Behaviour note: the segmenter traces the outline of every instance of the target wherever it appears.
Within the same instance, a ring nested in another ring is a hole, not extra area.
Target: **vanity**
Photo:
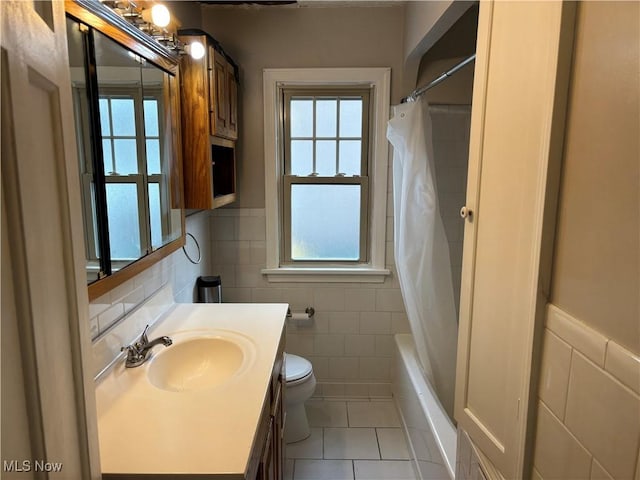
[[[124,355],[97,380],[96,393],[101,464],[104,479],[176,478],[183,479],[265,480],[282,478],[283,462],[284,327],[287,304],[175,304],[146,332],[150,340],[163,336],[171,337],[172,344],[166,348],[162,345],[155,346],[149,359],[139,367],[125,368]]]

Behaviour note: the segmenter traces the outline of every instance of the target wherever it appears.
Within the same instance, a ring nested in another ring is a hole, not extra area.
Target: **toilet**
[[[286,382],[285,401],[286,414],[285,431],[285,443],[291,443],[296,442],[306,438],[310,435],[310,431],[305,408],[305,403],[313,394],[315,390],[316,382],[311,363],[305,358],[295,355],[285,353],[285,378]]]

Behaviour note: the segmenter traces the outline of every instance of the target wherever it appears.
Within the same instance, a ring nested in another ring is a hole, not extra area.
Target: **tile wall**
[[[119,347],[127,343],[137,335],[147,323],[151,323],[174,302],[192,302],[196,300],[195,280],[198,276],[211,274],[209,249],[210,245],[209,232],[209,211],[201,211],[186,218],[186,231],[195,236],[201,248],[202,257],[199,264],[190,263],[181,248],[143,272],[89,304],[89,318],[93,342],[94,362],[94,373],[99,373],[119,352]],[[197,256],[197,249],[192,239],[188,238],[185,248],[196,260]]]
[[[389,396],[393,347],[393,334],[410,332],[399,287],[393,266],[392,209],[388,208],[387,229],[387,265],[394,273],[381,284],[341,283],[269,283],[261,273],[266,264],[265,221],[264,209],[226,209],[214,210],[211,217],[211,233],[212,271],[222,276],[224,302],[284,302],[290,304],[293,312],[302,312],[308,305],[315,309],[314,321],[308,326],[300,326],[290,323],[287,328],[287,352],[307,357],[312,363],[318,383],[317,394],[327,396]]]
[[[467,105],[431,105],[429,108],[432,124],[434,156],[438,194],[440,202],[440,210],[449,244],[456,311],[459,311],[460,286],[461,282],[463,235],[464,225],[459,213],[461,207],[465,204],[468,163],[470,120],[471,107]]]
[[[640,480],[640,358],[590,327],[553,305],[548,305],[539,390],[538,418],[535,447],[533,479],[547,479],[613,479]]]

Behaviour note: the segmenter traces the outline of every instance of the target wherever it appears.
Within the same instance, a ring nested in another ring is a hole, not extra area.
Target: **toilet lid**
[[[286,354],[285,371],[285,376],[286,382],[292,382],[300,379],[312,373],[312,365],[306,358],[291,354]]]

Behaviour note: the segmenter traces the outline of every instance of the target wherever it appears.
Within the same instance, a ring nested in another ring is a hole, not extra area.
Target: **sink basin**
[[[147,374],[150,383],[160,389],[175,392],[186,392],[210,389],[224,384],[240,375],[250,364],[256,349],[249,339],[232,332],[225,332],[218,335],[211,335],[203,336],[191,334],[171,336],[173,340],[173,345],[155,353],[149,364]]]

